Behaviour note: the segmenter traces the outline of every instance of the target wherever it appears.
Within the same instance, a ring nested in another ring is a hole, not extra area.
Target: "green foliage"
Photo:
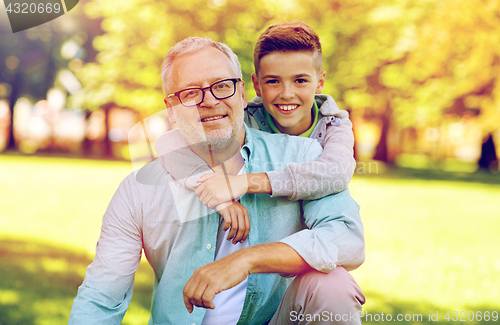
[[[117,9],[114,3],[99,1],[88,3],[84,10],[92,18],[103,18],[102,27],[106,33],[94,39],[94,47],[100,52],[96,62],[85,66],[80,76],[86,86],[86,90],[72,100],[90,108],[109,102],[114,102],[120,105],[152,112],[162,108],[160,69],[164,56],[170,47],[177,42],[189,36],[202,36],[227,43],[239,56],[248,90],[252,93],[251,88],[250,76],[253,71],[252,57],[253,45],[260,32],[271,24],[286,20],[301,19],[311,24],[322,38],[325,52],[325,69],[329,72],[326,91],[338,95],[347,88],[342,84],[347,83],[348,87],[357,87],[359,82],[363,83],[363,77],[375,67],[377,57],[367,53],[355,53],[351,55],[352,50],[364,32],[371,30],[364,22],[371,10],[375,6],[375,2],[365,1],[339,3],[312,1],[255,1],[248,5],[235,0],[201,1],[169,1],[155,2],[147,0],[137,0]],[[344,74],[339,74],[336,66],[344,64]],[[346,59],[357,55],[362,64]],[[363,45],[360,47],[375,51],[372,47]]]
[[[175,1],[135,0],[124,2],[97,0],[79,2],[71,30],[66,30],[56,23],[13,35],[5,35],[1,37],[0,63],[11,55],[21,59],[18,68],[13,70],[4,66],[0,69],[7,88],[15,88],[20,95],[42,98],[54,77],[55,70],[67,65],[58,52],[58,47],[79,29],[84,29],[89,37],[98,34],[97,28],[91,23],[81,26],[89,19],[95,19],[104,33],[90,41],[98,55],[77,73],[84,86],[84,90],[70,97],[69,106],[94,110],[107,103],[134,108],[151,114],[163,108],[160,73],[160,67],[168,48],[188,36],[204,36],[227,43],[240,57],[249,98],[254,95],[249,77],[253,71],[252,56],[253,46],[260,32],[273,23],[297,19],[307,21],[318,33],[322,41],[324,53],[324,66],[327,76],[324,92],[333,95],[341,107],[376,117],[390,111],[393,121],[402,127],[434,125],[441,121],[443,114],[452,113],[460,115],[468,110],[481,113],[479,119],[486,132],[497,130],[500,120],[500,88],[498,80],[500,73],[500,43],[496,41],[500,32],[500,4],[497,0],[446,1],[430,0],[329,0],[325,1],[309,0],[258,0],[250,3],[233,0],[191,0]],[[37,48],[44,53],[35,60],[26,56]],[[85,48],[91,60],[94,56],[93,49]],[[1,22],[0,27],[7,31],[6,22]]]
[[[57,73],[62,69],[68,69],[68,59],[64,57],[61,52],[62,46],[71,42],[79,47],[75,58],[83,60],[91,60],[96,52],[92,48],[86,48],[86,40],[98,33],[96,24],[91,24],[88,18],[81,11],[82,3],[89,0],[82,0],[69,14],[33,28],[12,34],[7,15],[2,13],[4,19],[0,20],[0,98],[8,98],[12,107],[18,98],[26,97],[34,102],[46,98],[47,91],[54,86],[64,88],[56,79]]]
[[[497,130],[500,122],[500,110],[498,105],[500,92],[499,74],[500,60],[500,46],[492,40],[497,39],[500,32],[500,5],[497,1],[483,0],[461,2],[447,1],[429,1],[419,20],[413,26],[407,42],[410,46],[405,61],[401,62],[400,72],[396,78],[406,84],[409,78],[411,85],[405,89],[398,89],[401,93],[401,100],[393,105],[401,123],[404,111],[419,111],[421,124],[434,124],[443,112],[462,114],[468,109],[477,109],[481,114],[480,120],[486,132]],[[466,106],[460,107],[457,100],[466,100]],[[405,124],[414,124],[418,121],[411,123],[407,116]]]
[[[94,46],[99,52],[96,63],[87,64],[80,76],[86,86],[86,90],[73,98],[74,102],[91,109],[108,102],[131,107],[151,113],[162,108],[160,68],[164,55],[173,44],[189,36],[204,36],[227,43],[239,55],[250,97],[253,93],[249,76],[253,72],[252,57],[253,45],[259,33],[272,23],[296,19],[307,21],[319,33],[324,49],[324,67],[327,72],[327,80],[324,91],[334,96],[343,107],[378,115],[389,109],[393,112],[396,122],[403,127],[436,124],[453,106],[459,115],[466,109],[478,109],[483,115],[481,119],[486,129],[495,129],[500,121],[498,76],[500,61],[500,47],[495,40],[500,33],[499,3],[494,0],[453,1],[419,0],[394,1],[390,0],[298,1],[256,1],[249,3],[233,0],[205,0],[165,1],[137,0],[118,5],[113,2],[98,0],[85,4],[85,13],[93,18],[103,18],[102,25],[105,34],[94,39]],[[465,99],[465,108],[455,108],[457,99]]]

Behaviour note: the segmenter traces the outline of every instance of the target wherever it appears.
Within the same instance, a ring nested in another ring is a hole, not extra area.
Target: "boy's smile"
[[[314,66],[315,53],[306,51],[296,51],[292,52],[273,52],[261,58],[258,76],[253,73],[252,78],[255,91],[262,98],[263,104],[268,113],[272,116],[277,128],[283,133],[295,135],[300,135],[309,129],[313,122],[311,111],[314,99],[314,94],[320,94],[324,85],[325,71],[321,72],[319,75]]]

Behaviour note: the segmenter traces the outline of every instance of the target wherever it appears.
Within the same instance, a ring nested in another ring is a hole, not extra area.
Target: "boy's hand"
[[[217,206],[217,210],[221,215],[224,219],[224,225],[223,230],[225,231],[230,228],[231,229],[227,237],[227,241],[232,239],[232,243],[235,244],[239,242],[243,243],[248,236],[251,227],[249,218],[248,211],[240,202],[236,201],[234,202],[228,202],[221,205]]]
[[[248,189],[248,184],[247,175],[245,174],[235,176],[225,175],[221,173],[206,173],[196,182],[202,183],[195,189],[195,194],[199,197],[201,202],[206,206],[212,209],[223,203],[238,199],[242,195],[246,193]]]

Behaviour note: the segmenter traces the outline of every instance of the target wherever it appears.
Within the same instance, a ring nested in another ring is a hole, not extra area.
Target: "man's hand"
[[[226,175],[222,173],[206,173],[196,182],[202,183],[195,189],[195,194],[199,197],[201,202],[206,206],[212,209],[223,203],[232,201],[233,199],[237,199],[242,195],[246,193],[248,188],[248,183],[246,175],[240,175],[236,176]]]
[[[239,242],[243,243],[246,238],[247,238],[251,228],[249,216],[248,211],[240,202],[236,201],[237,202],[232,202],[224,203],[216,207],[217,210],[225,220],[223,230],[225,231],[230,228],[231,228],[226,240],[232,240],[233,245]]]
[[[238,254],[240,251],[219,260],[203,266],[195,270],[192,276],[188,281],[183,289],[184,303],[189,313],[193,312],[193,306],[214,309],[215,307],[212,301],[216,294],[220,293],[221,291],[229,289],[239,284],[249,275],[250,267],[243,254]]]
[[[190,314],[193,310],[193,306],[214,309],[215,307],[212,301],[216,294],[233,287],[242,282],[249,274],[256,273],[277,273],[291,275],[297,275],[313,270],[298,253],[292,248],[285,243],[275,243],[253,246],[240,250],[219,260],[203,266],[195,270],[192,276],[186,284],[183,291],[185,305]]]

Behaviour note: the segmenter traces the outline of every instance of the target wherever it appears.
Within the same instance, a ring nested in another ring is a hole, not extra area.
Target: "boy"
[[[325,81],[325,71],[321,71],[322,65],[321,45],[317,35],[310,26],[300,21],[275,24],[261,34],[254,49],[254,60],[255,72],[252,76],[253,85],[258,97],[249,102],[245,114],[245,121],[248,126],[272,133],[284,133],[318,139],[324,150],[318,160],[300,165],[294,164],[288,165],[284,169],[260,174],[250,174],[235,176],[227,176],[215,174],[206,174],[197,181],[202,183],[195,191],[204,204],[212,208],[231,199],[227,191],[222,191],[229,179],[233,197],[238,197],[246,193],[268,193],[274,196],[287,196],[290,200],[313,199],[340,192],[347,188],[356,165],[353,155],[354,138],[352,131],[352,124],[348,118],[348,113],[339,109],[333,98],[327,95],[320,95]]]
[[[271,26],[259,36],[254,51],[254,60],[255,72],[252,76],[253,85],[258,97],[249,102],[245,112],[245,123],[250,127],[273,133],[286,133],[292,135],[309,137],[317,139],[325,150],[316,161],[300,164],[290,164],[283,169],[254,174],[242,174],[231,176],[224,173],[213,173],[202,160],[183,160],[182,166],[190,172],[184,174],[177,172],[173,168],[165,167],[176,179],[183,179],[183,186],[194,190],[203,204],[220,212],[225,221],[224,231],[231,225],[231,230],[227,238],[235,243],[245,241],[250,229],[247,211],[235,199],[246,193],[267,193],[273,196],[286,196],[289,200],[316,199],[345,190],[351,180],[355,166],[353,155],[354,139],[348,113],[339,109],[333,98],[327,95],[319,95],[322,91],[325,79],[325,71],[322,71],[322,53],[319,38],[310,26],[300,21],[292,21]],[[181,164],[173,160],[171,164]]]

